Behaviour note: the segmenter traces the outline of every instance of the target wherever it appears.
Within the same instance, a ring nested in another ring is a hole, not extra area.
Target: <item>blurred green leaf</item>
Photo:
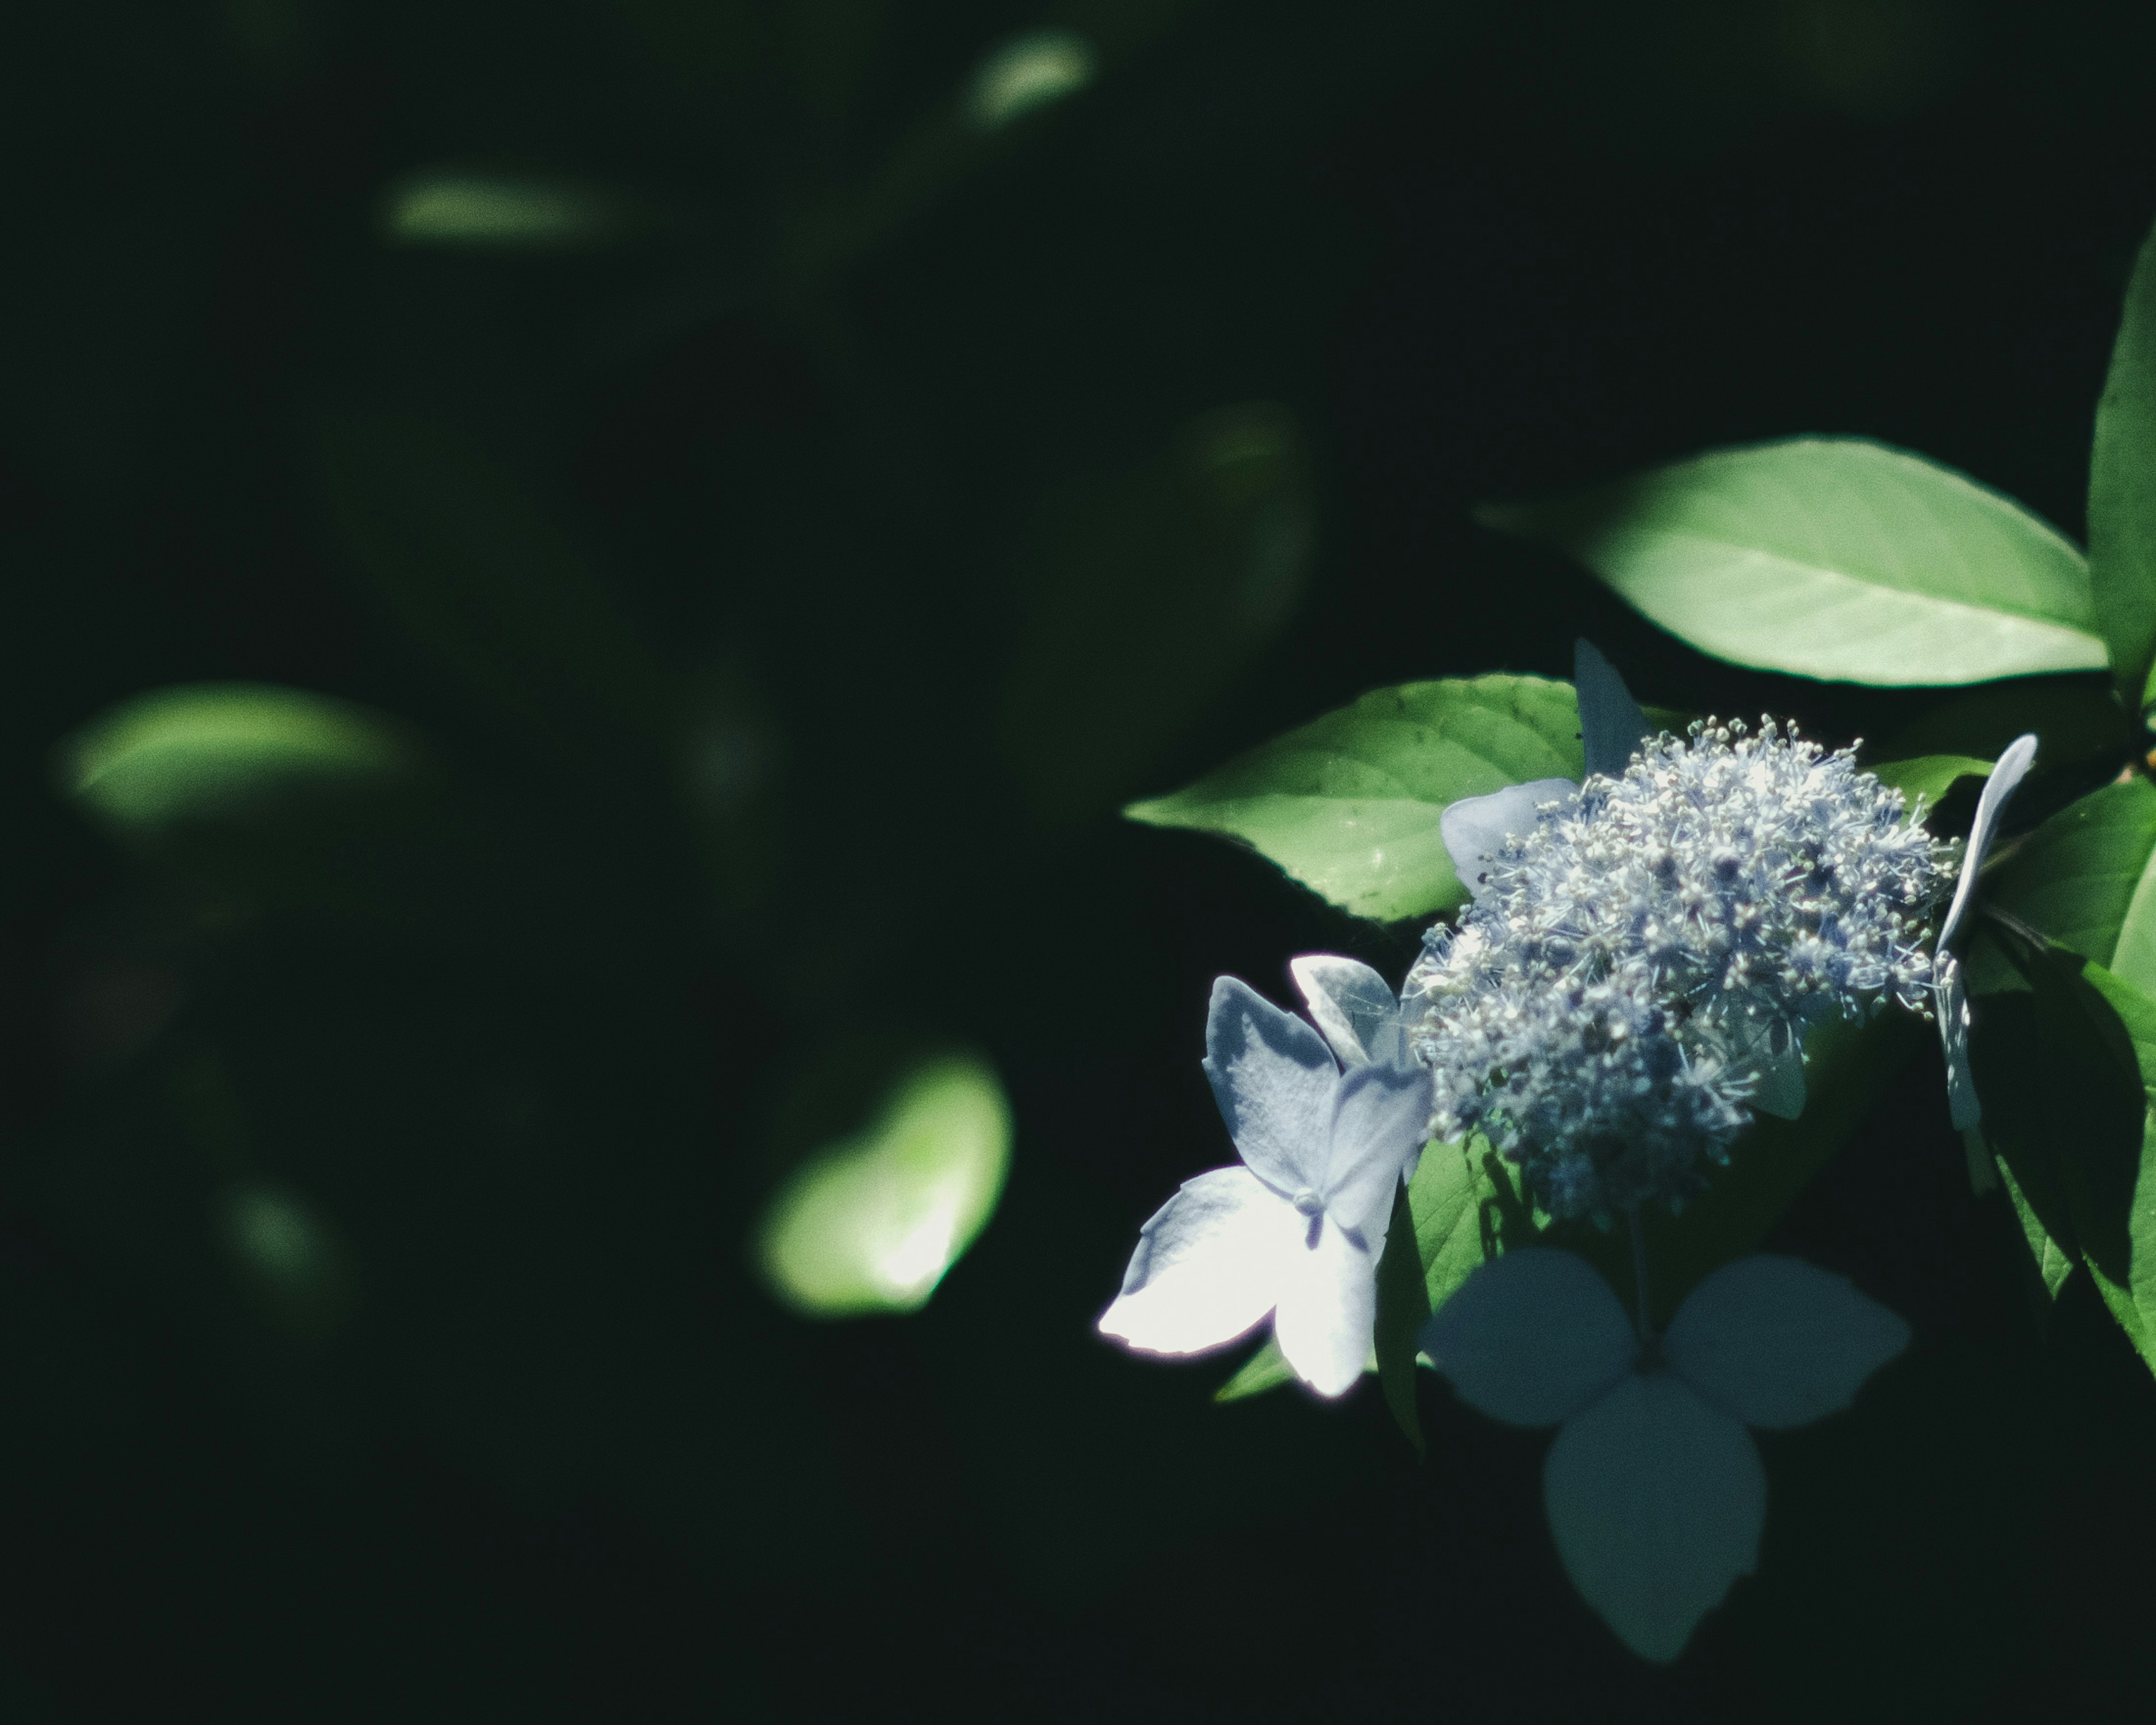
[[[382,226],[384,237],[394,243],[480,250],[557,251],[603,244],[622,237],[637,225],[638,213],[629,199],[592,184],[529,177],[434,170],[411,176],[389,193],[382,203]]]
[[[152,835],[178,823],[252,816],[293,797],[383,785],[412,773],[418,760],[417,744],[403,726],[357,705],[314,692],[269,685],[232,683],[180,685],[134,696],[94,720],[61,744],[56,760],[57,774],[66,793],[110,826],[130,835]]]
[[[1804,439],[1709,453],[1568,497],[1479,511],[1485,525],[1569,551],[1646,617],[1702,651],[1744,665],[1823,679],[1887,685],[1956,684],[2105,665],[2084,561],[2075,546],[2020,506],[1956,472],[1906,452],[1856,439]]]
[[[218,1225],[228,1250],[270,1317],[281,1328],[303,1340],[321,1340],[341,1325],[355,1307],[357,1295],[350,1255],[335,1230],[306,1200],[290,1190],[250,1180],[234,1187],[219,1200]]]
[[[1989,778],[1993,762],[1960,755],[1935,755],[1875,763],[1866,769],[1884,783],[1902,792],[1913,807],[1919,798],[1927,807],[1936,804],[1962,778]]]
[[[1008,1103],[993,1067],[976,1055],[948,1054],[916,1063],[901,1076],[876,1116],[859,1133],[826,1146],[784,1183],[764,1213],[756,1247],[758,1265],[773,1291],[797,1312],[825,1317],[918,1310],[986,1224],[1000,1197],[1009,1160],[1011,1126]]]
[[[2142,247],[2128,286],[2123,316],[2096,418],[2087,509],[2090,574],[2097,621],[2108,647],[2119,699],[2135,712],[2149,704],[2152,661],[2156,661],[2156,231]]]
[[[1570,685],[1526,676],[1493,675],[1405,685],[1375,692],[1235,758],[1181,792],[1130,805],[1125,814],[1144,824],[1217,833],[1246,842],[1297,880],[1353,913],[1386,921],[1423,916],[1458,906],[1466,897],[1440,836],[1439,819],[1449,803],[1542,778],[1584,776],[1576,701]]]
[[[2146,887],[2152,852],[2156,852],[2156,786],[2138,776],[2098,788],[2059,811],[2036,828],[2012,855],[1984,878],[1984,896],[2057,942],[2144,987],[2156,982],[2156,891]]]
[[[656,662],[567,534],[518,477],[462,429],[442,419],[401,412],[330,413],[321,421],[316,450],[329,517],[352,563],[408,634],[503,707],[528,720],[574,723],[596,706],[619,722],[649,733],[671,732],[682,697],[676,679]]]
[[[1214,1400],[1224,1404],[1244,1399],[1296,1381],[1295,1373],[1281,1351],[1276,1338],[1269,1332],[1264,1343],[1215,1393]]]
[[[1093,81],[1099,69],[1099,54],[1085,37],[1068,29],[1050,29],[1017,37],[994,51],[980,64],[969,93],[968,105],[974,123],[986,131],[998,129],[1030,112],[1082,90]]]
[[[2046,771],[2098,757],[2122,760],[2134,733],[2112,691],[2087,678],[2020,679],[1964,691],[1934,704],[1885,742],[1878,752],[1890,760],[1938,754],[1964,756],[1992,761],[2020,735],[2033,732],[2041,737],[2040,763]]]
[[[1288,619],[1300,597],[1316,532],[1307,453],[1291,415],[1268,403],[1225,408],[1186,425],[1164,456],[1133,476],[1065,494],[1050,505],[1040,526],[1029,612],[1004,683],[998,741],[1041,819],[1067,821],[1093,814],[1122,797],[1159,750],[1199,718]]]

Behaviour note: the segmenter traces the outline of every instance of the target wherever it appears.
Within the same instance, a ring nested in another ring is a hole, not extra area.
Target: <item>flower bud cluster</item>
[[[1831,1015],[1855,1016],[1889,999],[1923,1012],[1934,982],[1931,954],[1919,943],[1928,914],[1953,878],[1956,848],[1903,821],[1903,797],[1856,767],[1851,751],[1828,752],[1769,719],[1758,728],[1710,721],[1645,742],[1621,778],[1591,776],[1578,796],[1543,806],[1530,831],[1507,838],[1456,930],[1434,929],[1403,993],[1418,1055],[1436,1074],[1433,1136],[1450,1139],[1478,1130],[1521,1164],[1531,1189],[1556,1216],[1609,1215],[1652,1197],[1681,1202],[1752,1119],[1747,1103],[1771,1061],[1792,1058],[1808,1028]]]

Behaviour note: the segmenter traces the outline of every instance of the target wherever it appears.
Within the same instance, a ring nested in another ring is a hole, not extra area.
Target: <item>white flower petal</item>
[[[1238,978],[1223,976],[1214,983],[1209,1007],[1204,1067],[1218,1104],[1243,1161],[1262,1179],[1286,1197],[1321,1187],[1328,1156],[1337,1068],[1322,1039],[1308,1024],[1268,1002]]]
[[[1147,1352],[1187,1354],[1227,1343],[1255,1326],[1277,1302],[1286,1276],[1298,1267],[1291,1255],[1301,1250],[1308,1221],[1243,1167],[1211,1171],[1185,1183],[1177,1195],[1145,1224],[1118,1297],[1098,1321],[1101,1332]]]
[[[1636,1337],[1623,1308],[1600,1276],[1574,1253],[1527,1246],[1479,1266],[1424,1326],[1419,1346],[1466,1402],[1495,1418],[1520,1425],[1547,1425],[1565,1420],[1630,1371],[1636,1354]]]
[[[1966,845],[1961,875],[1950,906],[1942,925],[1936,949],[1944,953],[1954,941],[1972,899],[1977,879],[2005,806],[2033,762],[2039,739],[2033,734],[2025,734],[2010,745],[1998,759],[1984,788]]]
[[[1378,972],[1357,960],[1342,956],[1312,954],[1293,958],[1290,970],[1312,1017],[1344,1068],[1372,1062],[1405,1064],[1405,1037],[1396,995]]]
[[[1971,1004],[1958,960],[1953,954],[1942,951],[1937,961],[1936,1011],[1946,1070],[1951,1125],[1963,1132],[1979,1124],[1983,1113],[1969,1055],[1969,1037],[1972,1019]]]
[[[1897,1314],[1862,1294],[1846,1278],[1792,1257],[1763,1254],[1742,1258],[1715,1271],[1688,1294],[1663,1339],[1668,1364],[1711,1404],[1752,1425],[1776,1429],[1804,1425],[1849,1405],[1864,1381],[1908,1345],[1911,1329]]]
[[[1342,1227],[1366,1239],[1381,1240],[1406,1163],[1424,1143],[1434,1101],[1430,1073],[1424,1068],[1371,1065],[1356,1068],[1343,1077],[1339,1086],[1332,1137],[1332,1153],[1322,1191],[1327,1214]]]
[[[1486,795],[1460,799],[1445,807],[1440,818],[1440,835],[1461,881],[1475,896],[1481,896],[1487,865],[1509,835],[1523,835],[1535,829],[1537,809],[1552,802],[1568,803],[1577,796],[1578,787],[1569,779],[1549,778],[1511,786]]]
[[[1561,1559],[1576,1588],[1628,1646],[1645,1659],[1663,1663],[1678,1657],[1699,1620],[1725,1597],[1737,1577],[1754,1572],[1765,1508],[1765,1479],[1756,1446],[1742,1423],[1710,1407],[1669,1372],[1630,1373],[1563,1427],[1548,1455],[1544,1471],[1545,1507]]]
[[[1655,732],[1614,666],[1595,647],[1583,639],[1575,642],[1575,682],[1586,773],[1621,778],[1642,742]]]
[[[1282,1281],[1275,1320],[1275,1334],[1282,1354],[1304,1382],[1325,1397],[1342,1394],[1361,1377],[1372,1349],[1376,1306],[1375,1271],[1383,1237],[1359,1245],[1328,1218],[1305,1234],[1291,1255]]]

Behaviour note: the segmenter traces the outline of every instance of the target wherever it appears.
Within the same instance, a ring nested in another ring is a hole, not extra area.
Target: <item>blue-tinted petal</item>
[[[1404,1064],[1407,1050],[1397,996],[1381,975],[1368,965],[1344,956],[1312,954],[1293,958],[1290,969],[1313,1019],[1344,1067],[1373,1062]]]
[[[1575,642],[1575,681],[1587,773],[1621,778],[1642,742],[1655,732],[1615,669],[1595,647],[1583,639]]]
[[[1666,1363],[1712,1405],[1748,1424],[1774,1430],[1804,1425],[1847,1407],[1865,1380],[1908,1345],[1910,1327],[1898,1315],[1862,1294],[1846,1278],[1790,1256],[1762,1254],[1738,1260],[1708,1276],[1684,1301],[1662,1342]]]
[[[1359,1379],[1371,1355],[1376,1304],[1375,1266],[1383,1240],[1356,1241],[1328,1218],[1285,1257],[1274,1331],[1283,1355],[1304,1382],[1322,1396],[1337,1397]]]
[[[1969,1059],[1969,1038],[1972,1018],[1971,1004],[1958,957],[1942,950],[1936,961],[1936,1009],[1946,1070],[1950,1120],[1955,1129],[1965,1132],[1980,1123],[1982,1111]]]
[[[1565,1420],[1630,1371],[1636,1354],[1635,1334],[1615,1296],[1597,1272],[1576,1254],[1527,1246],[1480,1266],[1424,1327],[1419,1346],[1466,1402],[1495,1418],[1521,1425],[1546,1425]]]
[[[2033,762],[2039,739],[2033,734],[2025,734],[2009,746],[1998,760],[1983,789],[1967,843],[1961,874],[1951,905],[1941,927],[1937,949],[1944,952],[1955,939],[1972,899],[1978,875],[2006,805]]]
[[[1367,1240],[1381,1240],[1407,1159],[1424,1143],[1433,1103],[1430,1075],[1425,1068],[1366,1065],[1351,1071],[1340,1081],[1333,1127],[1332,1155],[1322,1190],[1327,1213],[1347,1230]]]
[[[1214,983],[1209,1015],[1204,1065],[1215,1099],[1244,1163],[1275,1189],[1289,1197],[1321,1187],[1329,1158],[1337,1068],[1323,1040],[1308,1024],[1266,1001],[1238,978],[1224,976]]]
[[[1440,835],[1461,882],[1477,897],[1485,891],[1483,878],[1490,862],[1508,836],[1524,835],[1534,829],[1539,809],[1550,803],[1570,803],[1576,797],[1578,787],[1568,779],[1550,778],[1512,786],[1486,795],[1460,799],[1445,807],[1440,818]]]
[[[1627,1645],[1645,1659],[1664,1663],[1677,1658],[1701,1617],[1722,1600],[1738,1576],[1754,1572],[1765,1508],[1765,1479],[1755,1444],[1740,1422],[1708,1406],[1670,1373],[1629,1373],[1565,1425],[1549,1450],[1544,1470],[1545,1508],[1561,1559],[1575,1587]]]
[[[1243,1167],[1234,1167],[1196,1176],[1145,1224],[1118,1297],[1098,1321],[1101,1332],[1147,1352],[1177,1355],[1200,1351],[1231,1342],[1258,1323],[1273,1309],[1302,1249],[1307,1220]]]

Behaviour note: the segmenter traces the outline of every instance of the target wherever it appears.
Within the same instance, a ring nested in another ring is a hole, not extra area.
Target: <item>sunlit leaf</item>
[[[829,1317],[917,1310],[985,1225],[1000,1198],[1009,1157],[1011,1126],[1009,1107],[993,1069],[975,1055],[948,1055],[916,1063],[902,1076],[875,1117],[859,1133],[827,1146],[799,1168],[773,1198],[761,1224],[756,1253],[765,1278],[783,1300],[807,1316]]]
[[[413,176],[393,190],[385,201],[382,219],[384,234],[396,243],[474,249],[557,250],[598,244],[617,238],[631,224],[625,201],[588,186],[533,177],[435,171]]]
[[[973,122],[985,131],[997,130],[1033,111],[1075,94],[1091,83],[1098,72],[1099,57],[1091,43],[1075,32],[1055,28],[1016,38],[991,54],[977,70],[968,102]]]
[[[1301,595],[1316,528],[1307,452],[1294,420],[1281,408],[1255,403],[1204,415],[1183,428],[1161,457],[1138,471],[1098,484],[1070,485],[1044,506],[1028,580],[1028,614],[1004,680],[997,738],[1038,816],[1055,821],[1095,814],[1128,793],[1158,751],[1199,718],[1287,620]]]
[[[2097,622],[2110,649],[2112,671],[2122,701],[2137,711],[2149,703],[2151,661],[2156,661],[2156,232],[2141,249],[2129,285],[2121,322],[2096,418],[2087,510],[2090,572]]]
[[[1376,691],[1240,757],[1178,793],[1131,805],[1125,814],[1145,824],[1214,832],[1242,840],[1327,898],[1359,915],[1391,921],[1455,907],[1466,898],[1440,834],[1440,819],[1448,803],[1533,779],[1583,776],[1577,709],[1570,685],[1527,676],[1494,675],[1414,684]]]
[[[295,793],[362,787],[393,780],[413,768],[415,757],[413,740],[393,721],[356,705],[314,692],[269,685],[234,683],[181,685],[136,696],[95,719],[62,744],[56,765],[64,790],[101,819],[125,832],[148,834],[177,823],[249,814]]]
[[[1296,1376],[1281,1349],[1276,1337],[1269,1332],[1264,1343],[1215,1394],[1214,1401],[1221,1403],[1237,1401],[1293,1383]]]
[[[2067,539],[2011,501],[1925,459],[1858,439],[1804,439],[1707,454],[1560,500],[1484,509],[1485,524],[1570,551],[1649,619],[1705,652],[1745,665],[1825,679],[1888,685],[1956,684],[2105,665],[2082,555]]]
[[[1920,798],[1927,807],[1936,804],[1961,778],[1989,777],[1992,765],[1991,761],[1959,755],[1936,755],[1874,763],[1866,769],[1887,785],[1902,791],[1912,807]]]

